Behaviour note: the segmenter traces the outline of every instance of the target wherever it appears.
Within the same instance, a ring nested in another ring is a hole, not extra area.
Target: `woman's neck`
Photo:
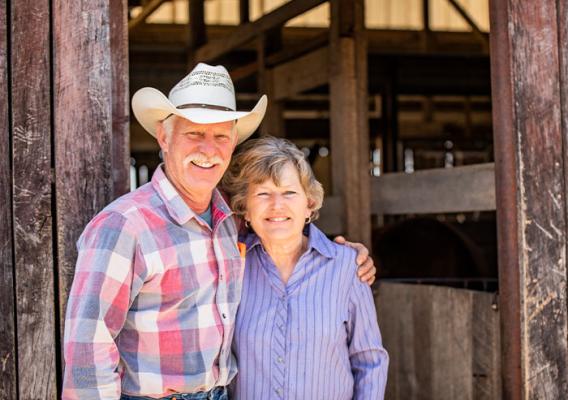
[[[306,251],[307,248],[308,238],[301,233],[297,238],[291,240],[279,241],[262,242],[264,248],[270,256],[276,267],[279,271],[282,280],[284,284],[287,284],[288,280],[292,274],[297,263],[302,254]]]

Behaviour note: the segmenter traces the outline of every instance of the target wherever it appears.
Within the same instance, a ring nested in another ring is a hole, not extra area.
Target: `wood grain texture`
[[[257,36],[274,28],[283,25],[289,20],[323,3],[325,0],[292,0],[263,16],[257,20],[237,27],[232,34],[224,38],[211,41],[197,50],[195,55],[195,59],[205,62],[210,62],[251,41]]]
[[[109,2],[105,0],[70,2],[59,0],[53,0],[54,64],[54,140],[57,211],[57,238],[60,299],[60,314],[64,315],[69,288],[72,281],[76,256],[76,242],[86,223],[112,199],[113,191],[111,168],[112,162],[113,86],[112,82],[110,25]]]
[[[434,169],[417,171],[411,174],[403,173],[388,173],[372,179],[372,212],[378,214],[415,214],[444,213],[495,210],[495,172],[493,163],[458,167]]]
[[[9,116],[10,111],[8,105],[9,95],[8,68],[9,64],[8,43],[8,31],[6,7],[0,7],[0,141],[0,167],[0,187],[3,191],[0,195],[0,221],[4,221],[0,225],[0,266],[1,270],[0,285],[0,324],[3,334],[3,338],[0,343],[0,399],[5,400],[15,399],[17,395],[15,324],[14,283],[13,277],[14,271],[13,257],[11,179],[10,135]]]
[[[390,363],[386,399],[393,400],[434,399],[438,400],[469,399],[500,399],[499,312],[492,307],[494,294],[434,286],[381,283],[376,297],[377,313],[385,347],[390,354]]]
[[[48,0],[36,1],[11,1],[11,48],[12,134],[14,246],[16,277],[17,330],[19,399],[51,399],[56,397],[56,363],[54,278],[52,220],[50,79],[50,4]]]
[[[313,89],[328,83],[329,77],[328,64],[329,66],[329,54],[328,49],[324,47],[275,67],[273,75],[274,79],[273,96],[273,100],[282,100],[296,95],[308,90]]]
[[[331,2],[331,14],[329,60],[330,112],[331,137],[332,187],[333,195],[341,196],[343,200],[343,209],[340,214],[343,218],[344,232],[350,240],[357,241],[370,246],[371,227],[369,155],[367,72],[367,49],[364,28],[364,0],[351,1],[336,0]]]
[[[520,288],[522,372],[524,393],[522,397],[534,399],[563,398],[568,392],[568,341],[566,235],[566,195],[565,186],[566,174],[563,149],[566,132],[562,132],[562,123],[559,46],[565,46],[558,38],[558,2],[550,0],[536,2],[525,0],[509,2],[508,26],[511,43],[511,73],[515,111],[514,130],[517,137],[518,216],[520,232],[519,240]]]
[[[129,112],[130,108],[129,95],[129,79],[127,15],[127,0],[115,0],[109,2],[110,11],[110,33],[112,80],[112,163],[113,197],[119,197],[130,190],[130,178],[129,173],[130,159]]]

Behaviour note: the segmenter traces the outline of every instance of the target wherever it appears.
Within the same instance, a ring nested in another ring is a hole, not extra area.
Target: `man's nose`
[[[215,147],[213,141],[207,138],[204,138],[200,143],[199,148],[200,152],[201,152],[207,156],[213,156],[215,153]]]

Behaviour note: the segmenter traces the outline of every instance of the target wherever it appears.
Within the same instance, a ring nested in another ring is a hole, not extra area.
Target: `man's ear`
[[[163,153],[166,153],[167,151],[168,144],[167,143],[168,138],[167,135],[166,130],[162,121],[161,121],[157,123],[156,130],[156,137],[159,145]]]

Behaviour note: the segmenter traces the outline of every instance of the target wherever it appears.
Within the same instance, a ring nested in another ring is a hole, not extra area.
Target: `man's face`
[[[226,170],[237,141],[237,136],[233,121],[208,124],[198,124],[174,115],[169,117],[172,121],[163,122],[159,124],[157,131],[158,141],[162,150],[168,177],[176,187],[185,196],[200,198],[206,196],[210,196]],[[167,132],[169,126],[171,132]]]

